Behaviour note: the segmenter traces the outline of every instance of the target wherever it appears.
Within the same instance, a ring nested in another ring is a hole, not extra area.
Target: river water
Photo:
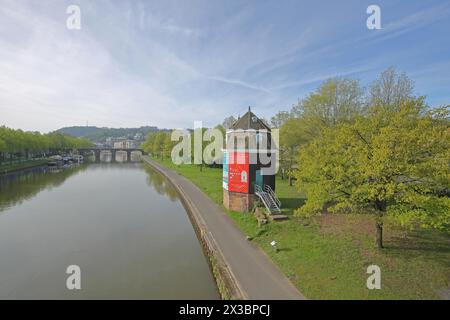
[[[100,164],[85,165],[56,172],[50,172],[46,169],[37,169],[16,175],[0,177],[0,299],[219,299],[214,281],[190,221],[175,191],[163,177],[145,164],[135,163]],[[78,283],[77,272],[71,274],[65,273],[70,265],[79,266],[81,289],[68,290],[66,280],[71,277],[69,283]]]

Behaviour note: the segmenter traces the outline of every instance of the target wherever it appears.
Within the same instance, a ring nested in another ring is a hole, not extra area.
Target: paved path
[[[145,158],[146,162],[158,169],[176,185],[188,199],[202,217],[207,228],[214,238],[239,286],[247,298],[252,299],[305,299],[305,298],[261,249],[251,243],[221,207],[215,203],[196,186],[186,178],[173,171],[162,166],[146,157]]]

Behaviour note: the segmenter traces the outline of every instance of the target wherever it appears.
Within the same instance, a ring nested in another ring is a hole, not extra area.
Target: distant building
[[[121,140],[123,141],[118,141],[114,142],[113,148],[116,149],[133,149],[137,147],[136,142],[133,140]]]
[[[144,135],[141,133],[136,133],[134,136],[134,140],[139,141],[143,141],[144,139]]]

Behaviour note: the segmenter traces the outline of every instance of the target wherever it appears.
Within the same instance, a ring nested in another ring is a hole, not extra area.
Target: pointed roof
[[[235,122],[231,128],[232,130],[241,129],[246,130],[250,129],[259,130],[266,130],[271,131],[271,129],[260,119],[253,113],[251,111],[250,106],[247,113],[246,113]]]

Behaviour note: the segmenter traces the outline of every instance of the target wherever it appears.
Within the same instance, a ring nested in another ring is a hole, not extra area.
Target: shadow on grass
[[[259,229],[256,234],[255,237],[259,237],[267,233],[267,230],[265,229]]]
[[[300,198],[282,198],[278,199],[281,201],[281,208],[284,214],[288,215],[292,215],[294,211],[295,210],[302,206],[305,203],[306,199]]]
[[[431,230],[422,230],[420,231],[410,232],[407,237],[395,236],[385,243],[385,249],[387,249],[391,255],[396,255],[411,258],[415,258],[421,256],[425,256],[429,259],[439,262],[450,267],[450,235],[442,232]]]

